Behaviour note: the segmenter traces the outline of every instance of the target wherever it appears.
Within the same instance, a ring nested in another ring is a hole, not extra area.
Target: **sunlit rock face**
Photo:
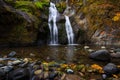
[[[74,15],[72,15],[70,19],[71,19],[73,28],[75,33],[76,39],[77,42],[80,43],[85,43],[83,42],[87,43],[91,42],[96,44],[103,45],[119,44],[120,43],[119,40],[119,30],[120,32],[119,24],[119,20],[115,19],[115,17],[117,18],[119,14],[119,11],[117,12],[114,11],[114,6],[118,7],[119,6],[115,5],[117,1],[116,2],[108,1],[110,2],[102,1],[95,1],[93,0],[94,3],[92,3],[89,1],[83,0],[83,2],[77,1],[79,2],[70,0],[67,2],[69,2],[69,6],[75,11]],[[67,11],[69,10],[65,11],[67,13],[65,14],[70,13]],[[113,3],[112,5],[108,3],[111,3],[109,2]],[[117,16],[112,16],[115,15]],[[99,35],[96,35],[97,34]]]

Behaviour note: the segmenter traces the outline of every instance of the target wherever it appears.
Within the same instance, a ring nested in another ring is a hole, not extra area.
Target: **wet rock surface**
[[[109,52],[106,50],[99,50],[90,54],[90,58],[95,60],[104,61],[110,61],[110,57],[111,59]]]
[[[112,56],[110,57],[116,58],[120,58],[120,52],[115,52],[117,53],[113,53],[109,54]]]
[[[109,63],[103,67],[104,72],[109,75],[115,74],[120,72],[119,68],[114,64],[113,63]]]
[[[13,51],[9,53],[8,56],[9,57],[13,57],[17,54],[15,53],[17,52]]]
[[[17,69],[12,71],[8,74],[8,79],[11,80],[29,80],[30,78],[30,74],[29,76],[30,72],[29,73],[28,69],[24,68],[26,69],[20,68]]]

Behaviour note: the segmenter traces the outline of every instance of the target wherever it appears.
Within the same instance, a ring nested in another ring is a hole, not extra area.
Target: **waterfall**
[[[48,24],[50,31],[50,44],[58,44],[58,29],[56,23],[56,19],[58,15],[58,12],[54,3],[50,2],[49,13]]]
[[[70,21],[68,16],[65,15],[66,23],[65,21],[66,33],[67,31],[68,44],[73,44],[74,42],[74,35],[71,25]]]

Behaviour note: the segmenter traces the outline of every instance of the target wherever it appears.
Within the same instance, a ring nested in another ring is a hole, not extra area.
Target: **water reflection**
[[[50,47],[50,51],[52,54],[51,53],[50,58],[52,58],[54,60],[58,60],[58,52],[59,54],[58,47],[56,46],[52,46]]]
[[[71,62],[73,60],[74,54],[74,46],[69,46],[65,49],[67,49],[66,57],[66,61],[69,62]]]

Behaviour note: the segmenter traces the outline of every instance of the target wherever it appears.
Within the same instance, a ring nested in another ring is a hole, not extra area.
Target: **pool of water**
[[[79,45],[44,45],[46,46],[32,47],[21,47],[5,48],[0,48],[0,55],[4,56],[8,54],[12,51],[16,51],[17,53],[17,55],[16,56],[20,58],[22,57],[23,58],[27,58],[25,57],[29,58],[43,60],[41,61],[48,60],[61,61],[65,61],[69,63],[70,62],[71,64],[71,62],[83,64],[99,64],[103,65],[109,62],[102,62],[94,61],[90,59],[89,60],[89,55],[90,53],[85,50],[83,46]],[[100,48],[100,46],[91,46],[90,48],[94,49],[95,50],[101,49]],[[116,60],[113,60],[111,61],[117,64],[120,64],[119,60],[120,60],[120,59],[115,59]],[[31,56],[31,54],[34,54],[34,56]]]

